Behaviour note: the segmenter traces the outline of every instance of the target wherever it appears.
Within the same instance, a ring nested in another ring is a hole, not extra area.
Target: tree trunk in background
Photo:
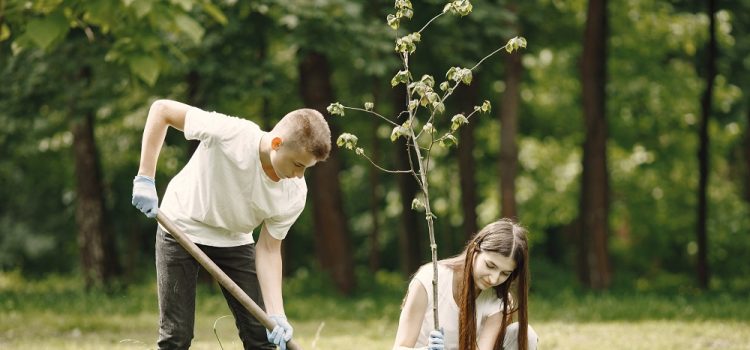
[[[380,184],[380,170],[372,166],[369,169],[370,199],[370,210],[372,221],[372,228],[369,239],[370,244],[369,259],[368,264],[370,272],[377,272],[380,268],[380,244],[379,240],[380,222],[381,193]],[[371,126],[370,135],[372,142],[370,156],[375,164],[381,164],[381,153],[380,140],[378,136],[379,119],[371,118],[370,120]],[[376,80],[373,84],[373,103],[377,106],[379,103],[380,89]]]
[[[606,152],[607,128],[605,107],[607,16],[607,0],[589,0],[583,50],[582,67],[583,109],[586,135],[583,147],[583,167],[580,203],[581,231],[579,276],[584,284],[593,289],[607,289],[611,282],[611,274],[608,247],[608,222],[609,194]]]
[[[187,88],[187,104],[201,108],[206,108],[203,105],[202,101],[199,100],[200,82],[201,80],[200,73],[192,69],[186,76]],[[200,144],[200,140],[187,140],[186,159],[190,159]]]
[[[745,192],[745,200],[750,204],[750,98],[748,101],[746,115],[747,119],[746,124],[744,146],[745,174],[744,178]]]
[[[73,136],[73,149],[75,162],[76,188],[76,221],[78,232],[77,238],[81,262],[81,269],[87,289],[100,286],[107,287],[112,278],[119,274],[119,268],[114,240],[111,234],[106,228],[106,212],[103,194],[103,189],[93,126],[94,120],[94,113],[90,111],[79,117],[75,118],[71,124],[71,129]],[[90,79],[90,73],[88,69],[84,68],[81,75],[82,79]],[[70,109],[75,112],[75,107]]]
[[[418,269],[422,262],[422,247],[421,243],[423,239],[422,221],[425,217],[411,208],[412,201],[420,190],[419,185],[411,174],[395,174],[398,183],[402,210],[398,239],[400,252],[399,257],[402,272],[405,276],[409,276],[414,273]],[[396,169],[401,170],[409,169],[410,165],[409,160],[409,155],[406,151],[408,147],[404,138],[399,138],[394,144],[394,149],[396,161]],[[394,89],[394,114],[406,109],[406,93],[404,88]],[[403,123],[403,118],[398,121]],[[415,159],[413,163],[416,167]],[[424,237],[428,237],[425,232]]]
[[[707,258],[707,215],[708,207],[707,190],[709,174],[709,141],[708,126],[711,113],[713,85],[716,74],[715,62],[717,53],[717,48],[715,32],[715,22],[716,0],[708,0],[709,28],[709,38],[706,62],[706,87],[701,101],[702,109],[702,117],[700,125],[699,146],[698,156],[699,160],[699,175],[697,219],[697,241],[698,247],[697,266],[697,274],[699,286],[704,289],[707,289],[709,285],[709,268]]]
[[[269,37],[268,30],[273,24],[269,17],[259,12],[254,12],[249,16],[254,27],[253,31],[257,40],[256,62],[259,64],[264,64],[268,62]],[[274,125],[272,122],[269,98],[264,94],[262,101],[262,115],[260,116],[261,120],[258,122],[265,131],[270,131]],[[261,82],[261,89],[265,90],[268,89],[269,81],[267,75],[263,75]]]
[[[339,179],[340,160],[337,146],[333,145],[330,155],[327,161],[319,163],[310,170],[310,180],[308,188],[312,195],[313,202],[316,251],[321,267],[330,274],[340,292],[347,295],[353,291],[355,284],[353,266],[353,255],[345,215],[342,204],[342,197]],[[326,107],[334,100],[330,77],[331,75],[327,58],[318,52],[309,52],[302,59],[299,66],[300,84],[300,90],[305,105],[327,115]],[[333,140],[339,133],[333,120],[328,118]]]
[[[518,151],[517,140],[521,77],[522,73],[521,54],[518,52],[505,55],[505,86],[500,107],[500,122],[501,126],[499,172],[500,176],[501,202],[501,217],[518,219],[517,205],[515,195],[515,181],[518,169]]]
[[[459,130],[458,157],[462,209],[463,213],[463,227],[464,241],[468,241],[472,235],[478,232],[476,207],[477,208],[476,182],[475,178],[476,170],[476,164],[473,153],[475,146],[475,142],[474,131],[481,115],[478,112],[467,125],[462,126]],[[479,105],[479,76],[475,75],[473,83],[459,90],[459,96],[461,112],[468,116],[472,112],[475,105]]]

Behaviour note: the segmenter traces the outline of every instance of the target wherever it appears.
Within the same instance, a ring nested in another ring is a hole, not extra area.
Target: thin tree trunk
[[[580,271],[582,281],[592,289],[607,289],[611,282],[611,274],[608,247],[608,222],[609,194],[606,152],[607,128],[605,107],[607,15],[607,0],[589,0],[582,63],[583,107],[586,135],[583,147],[583,167],[580,210],[582,237],[580,244],[581,250],[579,256],[583,259]]]
[[[518,169],[518,148],[517,143],[518,121],[520,98],[520,90],[522,67],[520,53],[513,53],[505,56],[505,91],[503,92],[500,113],[501,132],[500,139],[500,156],[499,165],[501,197],[501,216],[508,218],[518,218],[517,210],[515,182]]]
[[[322,268],[330,274],[340,292],[346,295],[350,294],[355,286],[353,267],[353,256],[342,201],[342,197],[339,179],[339,173],[341,168],[338,148],[334,146],[327,161],[319,163],[311,169],[311,179],[309,189],[312,193],[314,214],[314,223],[316,238],[316,252]],[[299,66],[300,82],[300,89],[304,104],[326,114],[326,108],[334,98],[330,79],[331,75],[327,58],[318,52],[309,52],[302,59]],[[329,123],[333,139],[339,133],[333,120],[329,119]]]
[[[410,276],[418,269],[422,262],[422,240],[423,234],[421,222],[422,217],[416,211],[411,208],[412,201],[420,190],[418,184],[412,174],[396,174],[396,178],[398,183],[402,210],[398,239],[399,243],[399,255],[402,273],[406,276]],[[407,146],[405,138],[399,138],[395,143],[394,151],[397,165],[396,169],[402,170],[409,169],[410,164],[409,159],[409,153],[406,152]],[[393,89],[394,93],[394,110],[397,113],[405,108],[406,94],[404,89]]]
[[[463,230],[465,241],[468,241],[478,230],[476,207],[477,207],[476,182],[474,177],[476,173],[476,163],[473,153],[475,145],[474,131],[478,122],[474,120],[459,129],[458,161],[459,167],[459,177],[461,192],[461,198],[463,214]],[[472,84],[459,91],[462,111],[466,115],[472,111],[474,106],[479,104],[479,76],[476,75]]]
[[[107,287],[112,278],[119,274],[119,269],[113,237],[106,227],[106,213],[103,195],[103,189],[93,126],[94,120],[93,112],[88,112],[71,122],[71,129],[73,136],[73,149],[75,162],[76,188],[77,199],[76,204],[76,220],[78,231],[78,241],[81,263],[81,269],[87,289],[94,287]],[[84,67],[81,75],[83,79],[90,79],[90,71]]]
[[[698,159],[699,157],[699,173],[697,225],[697,237],[698,249],[697,274],[699,285],[702,289],[707,289],[709,284],[709,268],[707,258],[707,215],[708,207],[707,190],[709,174],[709,141],[708,126],[711,113],[713,85],[716,73],[715,63],[717,52],[715,29],[716,0],[708,0],[709,24],[709,33],[708,52],[706,60],[706,87],[701,101],[702,109],[702,117],[700,127]]]

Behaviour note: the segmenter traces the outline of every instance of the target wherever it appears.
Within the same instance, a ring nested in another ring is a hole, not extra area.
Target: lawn
[[[531,321],[540,336],[542,349],[750,349],[750,301],[746,298],[723,295],[664,296],[660,295],[561,293],[555,296],[532,296]],[[155,293],[153,284],[145,282],[114,293],[82,292],[79,281],[58,277],[32,282],[23,280],[16,274],[0,274],[0,349],[155,349],[157,319]],[[286,295],[287,311],[295,328],[295,339],[306,349],[343,349],[374,350],[390,349],[397,324],[401,295],[396,289],[372,290],[352,298],[335,297],[329,292],[318,295],[302,289],[317,289],[308,282],[301,288],[292,281]],[[224,301],[216,287],[204,286],[200,288],[193,349],[241,349],[234,325]]]

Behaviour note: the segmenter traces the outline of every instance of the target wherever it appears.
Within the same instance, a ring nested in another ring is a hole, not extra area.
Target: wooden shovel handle
[[[168,218],[159,211],[156,218],[159,223],[179,242],[181,246],[203,266],[219,283],[222,286],[234,296],[266,329],[271,330],[276,326],[276,322],[269,318],[267,314],[228,276],[201,250]],[[287,348],[291,350],[303,350],[294,340],[290,340],[287,344]]]

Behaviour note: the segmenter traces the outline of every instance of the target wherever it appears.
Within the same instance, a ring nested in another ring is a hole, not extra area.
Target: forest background
[[[514,217],[529,229],[531,242],[532,298],[608,293],[701,297],[715,294],[730,300],[745,300],[750,288],[750,266],[743,257],[750,249],[750,42],[750,1],[715,2],[630,0],[621,2],[536,0],[526,1],[476,0],[470,17],[442,17],[431,25],[411,60],[413,75],[440,75],[452,66],[469,67],[516,35],[525,37],[529,46],[517,53],[497,55],[483,63],[470,86],[460,88],[444,119],[490,100],[493,109],[460,129],[458,146],[436,151],[430,171],[432,205],[440,259],[458,253],[471,233],[502,216]],[[84,290],[112,292],[153,282],[154,224],[130,205],[132,179],[137,171],[142,131],[149,105],[157,98],[168,98],[252,120],[267,130],[290,109],[316,107],[328,117],[335,138],[344,131],[355,133],[374,159],[395,169],[409,164],[401,143],[389,141],[391,128],[366,115],[328,116],[326,106],[338,100],[350,105],[372,101],[379,110],[396,114],[403,109],[403,92],[389,84],[400,63],[392,45],[396,37],[418,29],[446,4],[438,0],[413,1],[416,15],[397,32],[385,25],[386,14],[394,12],[392,1],[317,0],[313,1],[103,0],[0,1],[0,290],[10,291],[28,281],[63,277],[77,279]],[[299,291],[347,300],[385,288],[402,293],[411,274],[430,257],[424,214],[410,208],[419,188],[410,176],[384,174],[353,153],[334,149],[330,159],[308,172],[308,205],[284,243],[284,271]],[[160,194],[197,146],[171,130],[160,157],[156,180]]]

